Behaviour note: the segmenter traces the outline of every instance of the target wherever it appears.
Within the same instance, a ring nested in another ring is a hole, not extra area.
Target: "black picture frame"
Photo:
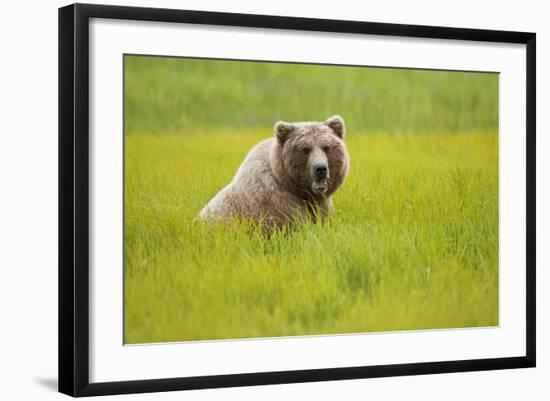
[[[533,33],[394,24],[195,11],[98,5],[74,4],[59,9],[59,292],[59,391],[72,396],[87,396],[273,384],[443,373],[534,367],[536,362],[535,269],[536,219],[535,144],[536,126],[536,37]],[[526,48],[526,203],[526,355],[502,358],[442,361],[388,365],[252,373],[112,382],[90,383],[89,378],[89,172],[89,22],[91,18],[169,22],[212,25],[394,36],[525,44]]]

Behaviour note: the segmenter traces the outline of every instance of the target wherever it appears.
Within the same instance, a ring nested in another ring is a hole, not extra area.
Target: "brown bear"
[[[304,122],[292,123],[280,121],[275,124],[275,137],[263,141],[252,148],[239,168],[231,183],[221,190],[200,212],[199,220],[228,220],[234,217],[250,218],[265,225],[268,229],[281,226],[286,223],[295,221],[300,217],[309,217],[316,221],[324,218],[332,212],[332,195],[343,183],[349,169],[349,156],[344,142],[345,130],[344,120],[339,116],[334,116],[323,122]]]

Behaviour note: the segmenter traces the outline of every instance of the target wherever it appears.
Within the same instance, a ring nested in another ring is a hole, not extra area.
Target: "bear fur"
[[[332,195],[343,183],[349,171],[349,156],[344,142],[345,132],[345,121],[339,116],[334,116],[322,122],[306,122],[292,123],[280,121],[274,125],[275,137],[261,142],[252,148],[239,168],[231,183],[221,190],[200,212],[199,219],[207,221],[214,220],[228,220],[235,217],[250,218],[265,225],[269,228],[279,227],[300,217],[308,217],[314,220],[326,218],[333,210]]]

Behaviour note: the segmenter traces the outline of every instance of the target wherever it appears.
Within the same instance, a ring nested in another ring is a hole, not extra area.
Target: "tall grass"
[[[270,127],[278,120],[296,121],[317,120],[339,113],[345,117],[350,131],[368,134],[374,132],[398,133],[447,132],[498,129],[498,75],[486,73],[409,70],[271,63],[133,56],[125,56],[125,109],[127,134],[142,132],[157,134],[176,133],[180,134],[229,128],[237,129]]]
[[[498,324],[498,74],[203,60],[154,57],[125,56],[125,343],[137,343],[398,330],[485,326]],[[319,120],[334,114],[344,115],[348,130],[347,142],[352,165],[348,180],[334,196],[336,213],[327,224],[305,224],[294,231],[267,237],[247,224],[235,222],[210,226],[194,221],[198,211],[230,180],[251,146],[270,135],[275,121]]]
[[[348,180],[334,196],[335,214],[328,224],[306,224],[292,232],[267,238],[243,224],[204,225],[193,221],[199,211],[218,190],[228,183],[251,146],[271,134],[270,130],[217,128],[206,135],[198,133],[126,135],[125,220],[125,343],[137,343],[234,338],[483,326],[498,324],[498,137],[495,130],[479,130],[463,133],[440,132],[411,135],[350,131],[347,141],[352,163]],[[130,126],[155,130],[139,112],[126,119]],[[292,120],[297,115],[293,104],[283,117]],[[263,108],[249,100],[263,120]],[[166,93],[167,113],[171,114],[170,95]],[[422,116],[410,120],[421,125]],[[199,117],[197,124],[208,124]],[[469,126],[464,118],[460,127]],[[180,119],[176,126],[188,124]]]

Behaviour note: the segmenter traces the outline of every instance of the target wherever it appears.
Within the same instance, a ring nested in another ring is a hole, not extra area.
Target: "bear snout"
[[[327,178],[328,172],[328,166],[324,163],[318,163],[313,166],[313,171],[316,179],[323,179]]]

